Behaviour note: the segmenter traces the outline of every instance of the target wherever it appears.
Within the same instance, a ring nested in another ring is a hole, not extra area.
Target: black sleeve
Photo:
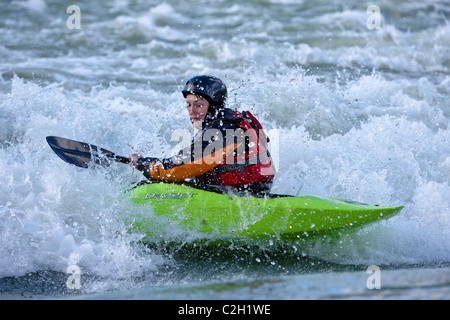
[[[179,151],[177,155],[167,158],[153,158],[155,157],[142,158],[138,160],[138,169],[141,170],[148,169],[150,164],[156,162],[161,163],[166,170],[185,164],[193,162],[202,158],[212,153],[225,147],[226,145],[226,137],[227,129],[237,129],[236,125],[232,123],[224,123],[219,121],[207,127],[191,141],[191,145]]]

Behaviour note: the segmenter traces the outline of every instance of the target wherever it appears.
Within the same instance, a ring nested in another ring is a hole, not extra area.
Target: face
[[[192,122],[195,128],[200,129],[202,128],[202,124],[206,116],[208,109],[210,105],[208,101],[204,98],[197,95],[191,94],[186,97],[186,105]]]

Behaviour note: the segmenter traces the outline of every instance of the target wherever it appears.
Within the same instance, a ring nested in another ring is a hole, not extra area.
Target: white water
[[[340,10],[310,5],[296,16],[290,12],[290,2],[255,2],[257,15],[253,15],[252,6],[238,3],[227,6],[219,2],[204,9],[204,15],[217,15],[214,21],[192,16],[179,2],[148,5],[140,3],[134,7],[122,1],[114,1],[109,5],[80,5],[86,14],[81,31],[71,31],[64,28],[67,15],[44,1],[13,2],[8,8],[9,17],[3,16],[0,52],[0,206],[0,277],[19,276],[42,270],[65,272],[69,264],[77,264],[87,274],[114,279],[129,279],[154,272],[162,272],[173,260],[137,244],[141,235],[127,233],[121,214],[135,210],[121,194],[142,176],[126,165],[115,165],[108,169],[84,170],[64,164],[46,144],[45,136],[56,135],[92,143],[124,155],[139,152],[154,156],[169,156],[177,142],[170,141],[173,130],[191,128],[180,90],[189,77],[198,73],[214,74],[226,80],[231,92],[230,104],[252,110],[272,136],[272,150],[277,160],[278,171],[273,192],[297,195],[312,194],[337,197],[374,204],[406,206],[399,216],[335,241],[302,244],[299,253],[342,264],[431,264],[450,261],[450,89],[449,66],[450,28],[438,12],[443,9],[436,4],[428,25],[406,24],[420,16],[413,5],[405,2],[397,10],[408,18],[402,23],[387,13],[381,30],[371,33],[365,27],[366,11],[355,6]],[[116,281],[99,281],[86,291],[114,290]],[[18,11],[25,15],[16,28],[12,27]],[[34,25],[42,29],[37,35],[30,30]]]

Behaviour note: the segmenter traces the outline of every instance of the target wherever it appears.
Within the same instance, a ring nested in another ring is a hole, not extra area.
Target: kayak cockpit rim
[[[252,192],[244,189],[238,189],[231,187],[224,187],[213,185],[198,184],[193,181],[188,180],[182,181],[170,181],[148,180],[142,180],[133,187],[129,191],[147,184],[172,184],[185,186],[197,189],[215,193],[219,194],[239,196],[244,197],[270,198],[295,197],[291,195],[273,194],[269,192]]]

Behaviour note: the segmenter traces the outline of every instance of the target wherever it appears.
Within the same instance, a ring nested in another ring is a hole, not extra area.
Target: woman
[[[247,190],[253,193],[264,193],[269,191],[275,172],[267,147],[268,140],[258,120],[249,112],[237,112],[225,107],[227,96],[227,88],[223,81],[215,77],[202,75],[191,78],[186,84],[182,92],[185,99],[190,118],[195,128],[199,130],[189,147],[182,150],[174,157],[161,159],[151,157],[147,158],[134,154],[129,157],[137,169],[142,171],[149,180],[170,181],[194,181],[197,186],[212,186],[225,187],[240,190]]]

